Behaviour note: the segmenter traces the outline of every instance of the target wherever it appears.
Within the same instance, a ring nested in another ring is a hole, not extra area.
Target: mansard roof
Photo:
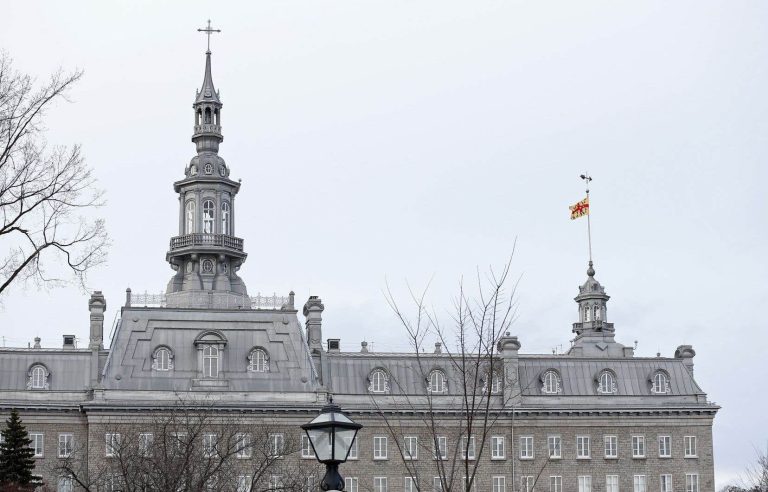
[[[28,370],[35,364],[42,364],[49,373],[50,391],[85,391],[90,384],[90,365],[91,351],[87,349],[44,349],[2,348],[0,352],[0,360],[2,360],[2,370],[0,370],[0,390],[11,391],[27,391]]]

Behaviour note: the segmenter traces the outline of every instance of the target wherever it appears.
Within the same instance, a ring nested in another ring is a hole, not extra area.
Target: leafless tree
[[[248,492],[275,491],[295,492],[306,491],[317,479],[318,463],[299,460],[299,435],[295,427],[288,428],[262,416],[253,417],[219,410],[209,401],[178,401],[174,407],[138,417],[114,419],[98,427],[98,438],[90,443],[83,443],[66,458],[53,465],[51,475],[63,478],[66,488],[95,492],[120,490],[126,492],[145,492],[151,490],[166,490],[182,492],[217,491]]]
[[[728,485],[721,490],[721,492],[768,492],[768,452],[758,451],[756,462],[748,467],[745,472],[743,477],[735,484]]]
[[[398,457],[414,481],[413,487],[419,490],[472,491],[477,489],[477,477],[483,476],[488,460],[482,458],[490,452],[490,442],[493,435],[502,433],[502,427],[513,425],[510,411],[516,405],[521,393],[517,372],[504,370],[503,344],[510,340],[509,331],[516,317],[515,293],[520,280],[510,281],[511,258],[500,271],[489,270],[486,275],[478,271],[474,288],[469,290],[462,279],[450,314],[446,322],[433,310],[427,309],[426,290],[419,294],[409,291],[413,309],[411,315],[396,301],[391,291],[387,289],[387,301],[406,332],[412,351],[410,356],[420,387],[417,394],[391,374],[392,392],[386,396],[371,394],[371,399],[395,444]],[[411,459],[413,453],[421,453],[423,459]],[[426,343],[437,340],[434,351]],[[439,381],[443,376],[437,366],[444,368],[445,381]],[[544,458],[540,472],[550,460]]]
[[[5,256],[0,258],[0,295],[16,281],[34,280],[40,285],[57,285],[72,275],[84,288],[85,276],[91,268],[105,261],[108,242],[103,220],[85,217],[91,209],[102,205],[102,192],[96,188],[92,169],[86,165],[79,145],[69,147],[57,146],[49,148],[46,142],[44,120],[47,111],[56,100],[67,99],[67,92],[82,76],[81,70],[66,74],[58,70],[40,87],[33,78],[13,70],[11,57],[0,51],[0,248]]]

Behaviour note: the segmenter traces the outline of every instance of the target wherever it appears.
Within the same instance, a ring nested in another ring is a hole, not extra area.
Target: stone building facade
[[[73,485],[52,472],[69,448],[80,444],[90,465],[108,455],[108,426],[115,422],[138,422],[159,410],[172,408],[179,398],[208,397],[216,412],[239,415],[253,424],[268,420],[286,436],[301,442],[299,425],[310,420],[331,397],[363,425],[348,463],[342,467],[350,492],[432,490],[438,473],[436,454],[469,453],[466,438],[482,444],[459,461],[459,477],[465,464],[478,465],[473,488],[495,492],[518,491],[563,491],[709,492],[714,490],[712,423],[718,409],[694,380],[694,348],[681,344],[672,357],[635,358],[633,348],[618,343],[607,313],[609,299],[590,262],[586,279],[575,299],[579,310],[570,351],[561,355],[520,353],[521,341],[507,333],[499,339],[492,355],[504,374],[487,392],[494,421],[486,436],[462,435],[461,393],[451,355],[440,350],[427,354],[369,352],[364,344],[359,352],[340,352],[338,340],[323,341],[322,300],[313,296],[302,307],[302,321],[292,292],[282,297],[250,297],[238,271],[245,261],[244,241],[235,236],[235,199],[241,184],[230,179],[230,169],[218,153],[222,137],[222,103],[213,83],[210,51],[206,53],[204,83],[194,99],[194,141],[197,152],[173,188],[179,196],[179,234],[170,240],[167,260],[175,272],[162,296],[135,295],[129,291],[104,348],[106,299],[97,290],[88,301],[90,338],[87,348],[76,348],[73,335],[65,335],[62,347],[0,348],[0,413],[17,407],[35,443],[38,472],[49,486],[67,491]],[[303,443],[286,460],[314,465],[310,449]],[[437,422],[436,430],[425,428],[425,415]],[[428,380],[417,365],[430,367]],[[402,458],[405,448],[412,452],[407,464]]]

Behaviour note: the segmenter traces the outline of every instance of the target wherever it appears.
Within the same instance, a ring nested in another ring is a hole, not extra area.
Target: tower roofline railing
[[[271,295],[265,295],[258,293],[254,296],[248,296],[250,303],[250,309],[255,310],[294,310],[295,294],[291,292],[286,296],[280,296],[275,293]],[[145,291],[142,293],[134,293],[129,287],[126,291],[126,296],[125,307],[136,307],[163,308],[167,307],[167,298],[165,293],[149,293]]]

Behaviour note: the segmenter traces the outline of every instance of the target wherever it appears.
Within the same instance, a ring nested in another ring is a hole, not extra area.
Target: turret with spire
[[[245,284],[236,273],[247,257],[243,249],[243,240],[235,236],[235,197],[241,185],[229,178],[230,171],[223,158],[218,155],[219,146],[222,141],[221,112],[223,105],[213,83],[210,44],[206,56],[204,77],[202,87],[198,90],[193,104],[194,116],[194,130],[192,141],[196,146],[197,153],[185,169],[185,178],[174,183],[174,189],[179,195],[179,235],[171,239],[167,259],[176,273],[169,283],[166,293],[168,307],[208,308],[226,308],[241,309],[250,305]],[[210,20],[207,29],[200,30],[209,34],[217,31],[210,28]]]

